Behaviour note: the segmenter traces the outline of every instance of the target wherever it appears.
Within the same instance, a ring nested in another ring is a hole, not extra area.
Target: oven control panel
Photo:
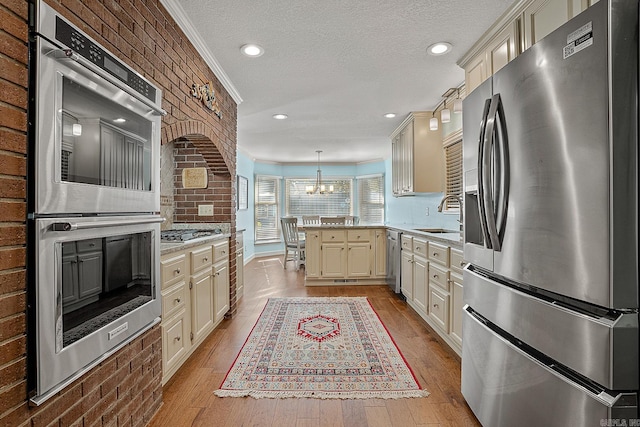
[[[149,100],[155,102],[156,94],[156,88],[146,80],[110,54],[80,31],[63,20],[56,16],[55,36],[57,40],[97,66],[117,78]]]

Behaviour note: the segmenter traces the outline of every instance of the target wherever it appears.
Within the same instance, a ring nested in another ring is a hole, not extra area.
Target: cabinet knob
[[[181,298],[176,298],[175,301],[176,303],[180,303],[181,302]]]
[[[434,253],[432,254],[435,258],[436,257],[440,255],[436,252],[432,252]]]
[[[437,304],[433,304],[434,309],[435,308],[439,308],[439,305]]]
[[[208,260],[208,257],[204,257],[203,260],[205,262],[209,261]]]
[[[435,279],[438,279],[440,277],[436,274],[435,273],[432,277]]]
[[[176,274],[180,274],[181,273],[181,269],[179,268],[178,267],[175,271]]]
[[[179,342],[181,339],[182,338],[178,336],[174,338],[174,340]]]
[[[463,261],[461,262],[460,263],[460,267],[463,267],[461,268],[465,267],[465,262]]]
[[[227,252],[224,250],[222,250],[221,253],[224,254]]]
[[[335,236],[331,236],[331,239],[335,239]]]

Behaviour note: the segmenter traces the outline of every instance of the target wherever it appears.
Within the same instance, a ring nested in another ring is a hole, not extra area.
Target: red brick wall
[[[26,379],[26,191],[28,50],[27,45],[27,0],[0,0],[0,426],[81,425],[145,425],[162,401],[161,376],[161,334],[158,326],[145,333],[40,407],[32,408],[28,405]],[[158,0],[49,0],[50,4],[99,42],[163,89],[163,108],[169,112],[163,120],[161,134],[163,144],[182,138],[191,141],[215,174],[207,196],[215,200],[214,217],[205,219],[212,222],[230,222],[235,235],[235,196],[236,104],[225,90]],[[221,120],[189,95],[192,83],[201,84],[212,81],[222,113]],[[235,257],[231,256],[231,294],[235,296]],[[231,238],[231,252],[235,254],[235,240]]]

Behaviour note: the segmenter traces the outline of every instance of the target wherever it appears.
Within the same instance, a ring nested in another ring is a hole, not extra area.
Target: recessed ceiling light
[[[384,114],[384,117],[387,118],[392,118],[396,117],[396,114],[394,113],[388,113]]]
[[[117,118],[113,120],[116,123],[122,123],[126,122],[126,119],[122,118]]]
[[[451,51],[452,47],[453,46],[449,43],[445,42],[440,42],[433,44],[427,48],[427,52],[432,55],[442,55],[447,53]]]
[[[288,118],[288,115],[279,113],[281,114],[275,114],[274,113],[273,118],[279,120],[283,120]]]
[[[252,57],[257,57],[261,56],[264,52],[264,50],[262,47],[255,44],[245,44],[240,48],[241,52],[247,56]]]

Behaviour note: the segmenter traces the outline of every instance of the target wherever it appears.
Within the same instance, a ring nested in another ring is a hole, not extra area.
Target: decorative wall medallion
[[[182,170],[182,180],[183,188],[200,189],[207,188],[208,182],[207,168],[201,167],[203,168],[186,168]]]
[[[212,82],[210,81],[202,85],[197,85],[195,82],[192,86],[191,91],[191,95],[202,102],[208,109],[212,110],[215,115],[221,118],[221,110],[215,98],[215,94],[213,88]]]

